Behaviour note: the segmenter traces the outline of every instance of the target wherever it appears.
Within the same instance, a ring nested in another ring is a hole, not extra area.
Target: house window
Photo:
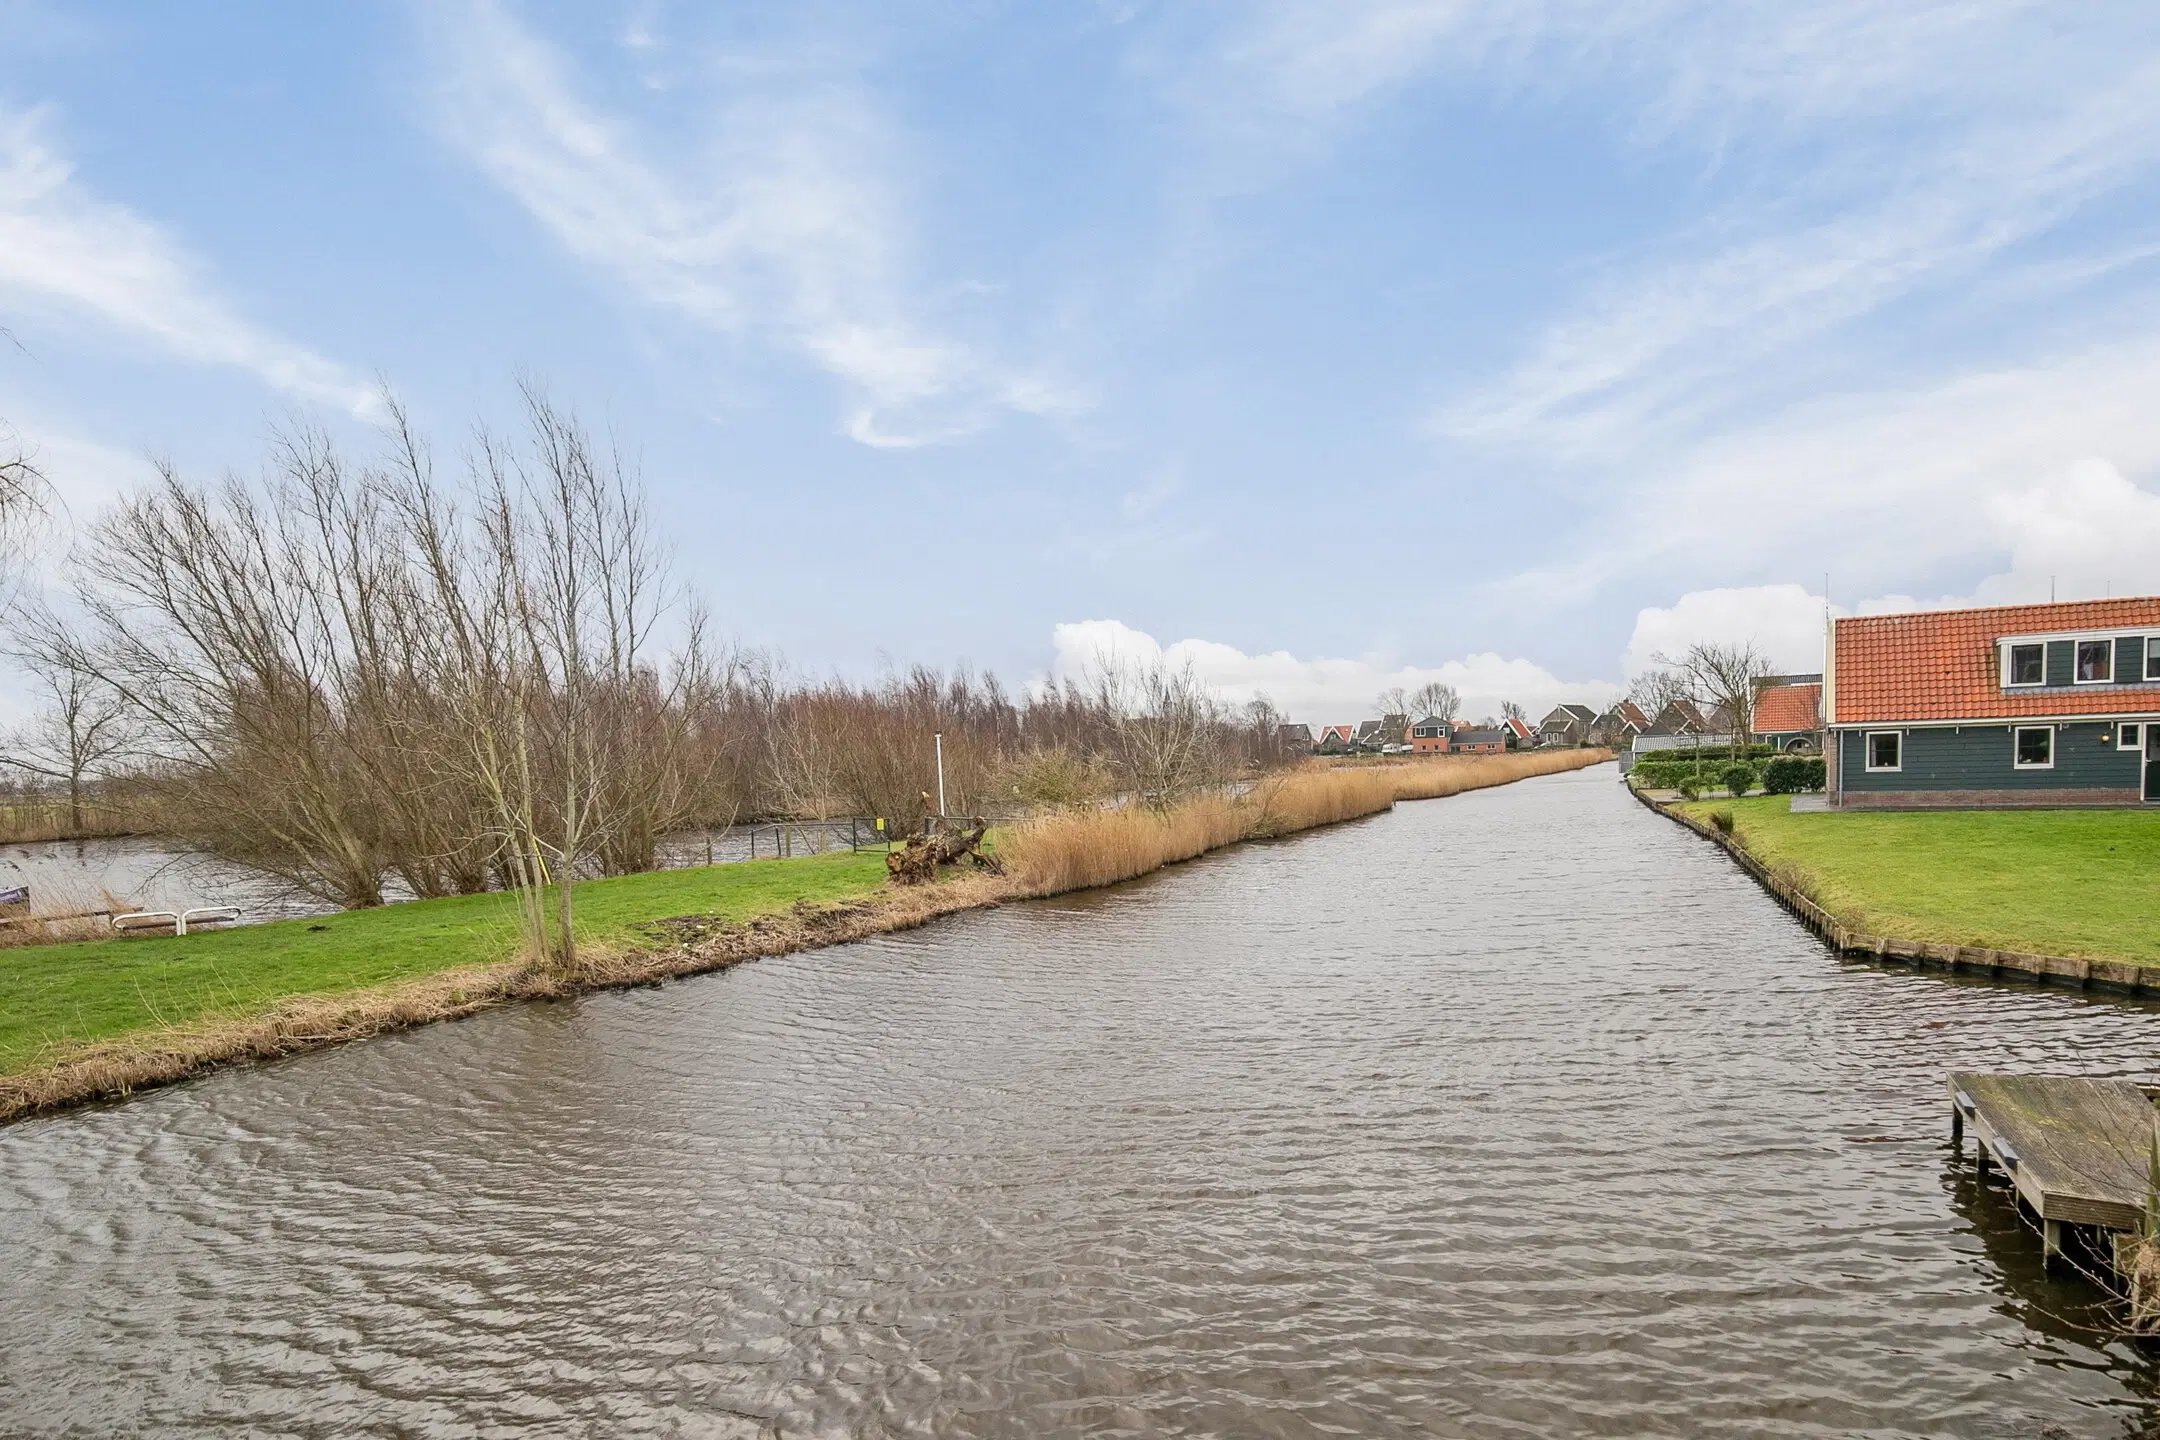
[[[1869,771],[1896,771],[1901,769],[1901,732],[1892,731],[1888,732],[1869,732],[1865,738],[1865,768]]]
[[[2054,730],[2052,726],[2017,727],[2014,732],[2014,766],[2020,769],[2047,769],[2053,767],[2053,746]]]
[[[2100,683],[2112,680],[2113,643],[2111,639],[2081,640],[2076,642],[2075,679],[2077,683]]]
[[[2138,751],[2142,750],[2143,732],[2143,724],[2135,722],[2123,722],[2118,729],[2118,749],[2125,751]]]
[[[2004,683],[2006,687],[2043,685],[2045,681],[2045,648],[2042,643],[2014,645],[2007,647],[2007,660]]]
[[[2160,636],[2152,636],[2145,639],[2144,678],[2150,680],[2160,679]]]

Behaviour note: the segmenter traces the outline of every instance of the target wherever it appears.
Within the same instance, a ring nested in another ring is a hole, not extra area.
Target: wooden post
[[[2043,1265],[2044,1269],[2055,1259],[2062,1255],[2062,1222],[2052,1219],[2043,1219],[2042,1225],[2043,1237]]]
[[[1990,1157],[1986,1141],[1982,1139],[1976,1141],[1976,1165],[1978,1181],[1984,1186],[1986,1182],[1990,1165]]]
[[[1956,1101],[1953,1097],[1951,1135],[1954,1153],[1961,1152],[1963,1129],[1963,1113]]]

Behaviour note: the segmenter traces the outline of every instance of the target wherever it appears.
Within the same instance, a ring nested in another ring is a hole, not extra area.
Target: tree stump
[[[937,831],[911,836],[899,850],[888,853],[886,863],[890,878],[897,884],[919,884],[934,880],[938,866],[968,861],[979,870],[1002,875],[1005,868],[995,856],[983,853],[980,848],[988,828],[986,820],[976,819],[969,823],[971,828]]]

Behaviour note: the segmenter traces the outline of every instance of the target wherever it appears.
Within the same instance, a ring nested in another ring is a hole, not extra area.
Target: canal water
[[[1840,964],[1711,847],[1632,803],[1607,767],[1429,803],[1277,844],[1242,848],[1109,892],[962,916],[912,932],[652,989],[514,1009],[0,1130],[0,1435],[389,1435],[2076,1436],[2150,1433],[2160,1367],[2107,1334],[2088,1289],[2041,1275],[2035,1243],[1947,1148],[1944,1071],[1963,1066],[2149,1076],[2160,1016],[2141,1006]]]

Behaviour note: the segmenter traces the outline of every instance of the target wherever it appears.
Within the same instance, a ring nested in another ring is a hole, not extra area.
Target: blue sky
[[[1354,719],[1380,685],[1440,675],[1486,704],[1601,696],[1661,647],[1743,635],[1804,666],[1828,596],[1841,610],[2160,589],[2160,10],[2150,5],[1457,3],[577,5],[0,4],[0,325],[0,404],[82,517],[140,478],[152,453],[203,476],[256,466],[267,427],[297,409],[368,443],[369,391],[384,376],[449,450],[474,420],[509,417],[516,373],[529,372],[634,449],[681,563],[730,631],[813,670],[873,675],[886,658],[992,666],[1013,679],[1080,664],[1101,645],[1175,647],[1235,696],[1264,688],[1304,719]]]

